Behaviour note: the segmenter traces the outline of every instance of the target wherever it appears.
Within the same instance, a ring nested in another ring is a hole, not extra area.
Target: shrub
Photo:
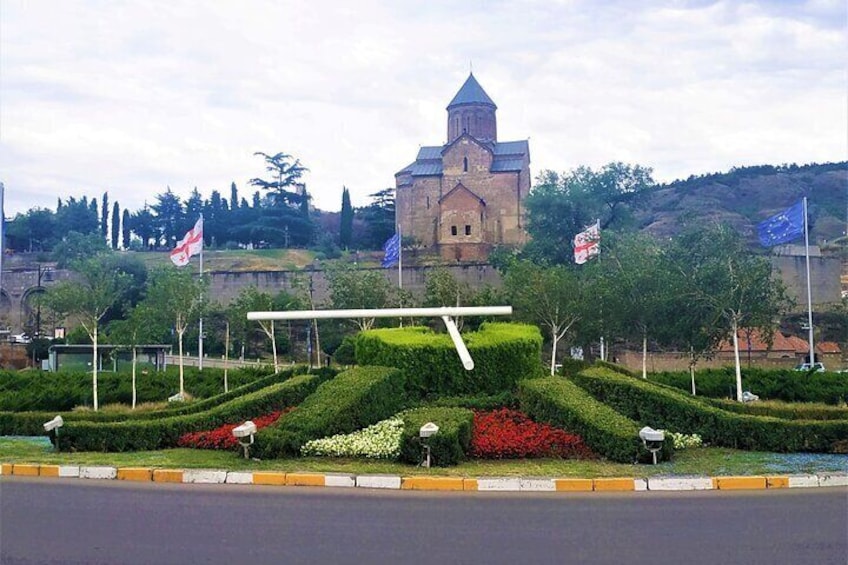
[[[569,380],[559,377],[548,377],[522,381],[519,387],[520,404],[522,411],[538,422],[545,422],[558,427],[570,430],[580,435],[586,444],[596,453],[611,460],[624,463],[650,460],[650,454],[643,446],[638,434],[640,427],[637,423],[596,400],[592,396]],[[668,459],[673,451],[670,442],[664,442],[664,447],[658,458]]]
[[[404,420],[404,428],[401,443],[400,461],[418,465],[422,460],[425,442],[430,446],[431,465],[440,466],[455,465],[464,460],[470,444],[473,422],[473,411],[462,408],[440,407],[423,407],[405,411],[398,415]],[[439,426],[438,432],[423,441],[420,437],[420,428],[431,421]]]
[[[715,445],[750,450],[784,452],[808,451],[817,452],[831,451],[836,442],[848,436],[848,420],[821,421],[787,420],[772,417],[733,413],[716,407],[698,398],[674,389],[661,386],[603,368],[592,368],[575,375],[574,381],[596,398],[637,421],[645,422],[653,428],[682,429],[701,435],[704,441]]]
[[[470,453],[474,457],[491,459],[541,457],[580,458],[590,458],[594,456],[580,437],[547,424],[537,424],[520,411],[504,408],[499,410],[475,412]]]
[[[207,449],[230,449],[239,445],[237,439],[232,433],[235,427],[243,423],[241,422],[225,424],[213,430],[208,430],[188,433],[181,436],[177,442],[177,447]],[[294,407],[289,407],[283,410],[279,410],[266,415],[249,419],[256,425],[257,430],[261,429],[277,421],[280,416],[292,410]]]
[[[324,383],[300,405],[298,409],[280,420],[275,426],[270,426],[257,435],[255,451],[259,457],[271,458],[283,455],[296,455],[300,453],[301,447],[311,440],[343,433],[350,433],[387,418],[396,413],[402,408],[403,400],[404,376],[399,370],[391,367],[356,367],[341,373],[333,379]]]
[[[463,338],[475,364],[473,371],[466,371],[460,362],[453,343],[447,334],[438,334],[421,327],[370,330],[357,335],[355,343],[356,359],[359,364],[375,364],[400,368],[407,376],[407,387],[411,394],[420,397],[446,395],[491,394],[515,390],[518,380],[541,374],[540,356],[542,340],[538,327],[520,324],[484,323],[477,332],[463,334]]]

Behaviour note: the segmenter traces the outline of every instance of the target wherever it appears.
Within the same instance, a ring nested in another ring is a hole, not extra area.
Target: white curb
[[[819,475],[820,486],[825,487],[844,486],[848,486],[848,475],[837,474],[837,475]]]
[[[818,487],[820,486],[819,477],[815,475],[797,475],[795,476],[789,476],[788,481],[789,488],[795,488]]]
[[[556,491],[556,486],[553,479],[519,479],[519,491],[544,492],[549,492]]]
[[[652,491],[670,491],[693,490],[711,490],[713,487],[712,479],[707,477],[679,478],[665,477],[667,478],[649,478],[647,481],[648,489]]]
[[[80,466],[60,465],[59,468],[58,475],[59,477],[78,478],[80,477]]]
[[[648,479],[642,478],[634,478],[634,490],[642,492],[649,490],[648,485]]]
[[[205,470],[185,470],[183,474],[183,483],[210,484],[222,484],[226,481],[227,471]]]
[[[117,468],[104,466],[81,466],[79,469],[79,478],[92,479],[116,479],[117,475]]]
[[[225,482],[228,484],[253,484],[253,472],[234,472],[230,471],[232,472],[227,472]]]
[[[366,488],[391,489],[400,489],[401,483],[401,476],[379,475],[361,475],[356,477],[356,486]]]
[[[325,486],[330,487],[353,487],[357,486],[356,476],[347,474],[325,474]]]
[[[521,491],[521,479],[515,478],[496,478],[492,479],[477,479],[478,491]]]

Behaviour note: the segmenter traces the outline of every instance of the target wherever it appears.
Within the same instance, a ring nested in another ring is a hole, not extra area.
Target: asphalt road
[[[848,559],[848,490],[844,488],[736,492],[580,494],[534,493],[440,493],[223,485],[172,485],[72,479],[33,479],[5,477],[0,482],[0,561],[4,565],[45,563],[172,564],[216,563],[239,564],[354,563],[358,564],[527,563],[692,564],[845,564]]]

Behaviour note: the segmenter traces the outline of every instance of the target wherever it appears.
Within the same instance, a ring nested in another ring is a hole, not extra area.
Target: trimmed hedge
[[[733,400],[702,398],[708,403],[719,408],[733,412],[747,414],[773,417],[791,420],[848,420],[848,408],[844,407],[818,404],[792,403],[782,404],[757,402],[743,403]]]
[[[662,428],[681,433],[702,435],[704,442],[720,446],[751,450],[779,452],[827,452],[837,450],[837,442],[848,440],[848,420],[817,421],[784,419],[735,413],[724,410],[683,392],[632,377],[604,368],[596,367],[582,372],[574,377],[574,382],[599,400],[629,417],[656,428]]]
[[[419,397],[447,395],[494,394],[506,391],[514,391],[519,380],[534,376],[541,376],[540,360],[542,339],[539,329],[532,325],[505,323],[483,323],[478,332],[464,333],[463,338],[475,364],[473,371],[465,371],[449,335],[436,333],[421,327],[370,330],[357,335],[355,343],[357,363],[361,365],[377,365],[398,367],[406,374],[408,392]]]
[[[139,412],[67,411],[0,412],[0,435],[39,435],[43,433],[42,424],[51,419],[58,413],[67,421],[113,422],[150,420],[191,414],[205,411],[249,393],[254,392],[271,385],[288,379],[296,375],[309,371],[308,366],[302,365],[277,373],[258,377],[253,381],[224,393],[207,398],[186,403],[174,403],[161,410]],[[323,368],[313,372],[322,382],[338,373],[335,369]]]
[[[423,444],[419,434],[421,426],[432,421],[439,426],[438,432],[426,440],[431,450],[431,465],[442,466],[455,465],[464,460],[470,445],[473,426],[473,411],[465,408],[445,407],[423,407],[402,412],[399,416],[404,420],[404,429],[401,441],[400,461],[417,465],[422,462]]]
[[[560,377],[547,377],[522,381],[519,386],[520,409],[536,422],[544,422],[580,435],[588,446],[597,453],[610,460],[623,463],[647,462],[652,459],[650,453],[644,447],[638,436],[640,425],[636,422],[594,399],[585,391],[570,381]],[[658,459],[669,459],[673,451],[670,441],[665,441],[662,451],[658,453]]]
[[[818,402],[835,405],[848,401],[848,378],[845,374],[832,372],[812,373],[797,372],[787,369],[772,370],[755,368],[743,368],[742,383],[743,389],[759,395],[761,399],[778,400],[789,402]],[[735,398],[735,370],[732,366],[719,369],[707,369],[696,371],[695,377],[697,395],[715,398]],[[648,374],[648,380],[672,386],[688,393],[691,389],[691,381],[688,372],[660,372]]]
[[[78,406],[93,406],[91,372],[48,372],[32,370],[28,371],[0,371],[0,411],[69,411]],[[137,402],[162,402],[179,390],[178,367],[170,366],[166,371],[150,371],[146,374],[137,373]],[[100,406],[115,403],[132,404],[132,380],[130,372],[102,372],[98,373],[98,397]],[[223,392],[223,370],[208,368],[201,371],[194,367],[185,367],[185,391],[196,399],[208,398]],[[272,373],[272,368],[243,368],[230,370],[228,374],[228,382],[231,389],[248,384]]]
[[[350,433],[391,417],[404,407],[404,374],[396,368],[365,366],[351,369],[322,384],[297,409],[281,418],[277,423],[262,430],[257,434],[254,452],[257,457],[272,458],[287,455],[298,455],[302,446],[308,441],[343,433]]]
[[[506,407],[515,408],[518,406],[518,399],[514,392],[501,392],[501,393],[490,395],[469,395],[440,397],[426,403],[426,407],[447,407],[466,408],[474,410],[493,410]]]
[[[302,375],[229,401],[204,412],[180,416],[162,418],[154,420],[113,422],[69,421],[60,429],[60,449],[65,450],[90,451],[130,451],[164,449],[176,446],[178,438],[185,433],[213,429],[225,424],[235,423],[267,414],[285,407],[299,404],[320,384],[321,378],[314,375]]]

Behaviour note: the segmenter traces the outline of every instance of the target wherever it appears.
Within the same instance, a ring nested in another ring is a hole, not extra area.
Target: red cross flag
[[[200,253],[203,245],[203,219],[201,215],[193,228],[187,232],[185,236],[180,240],[170,254],[171,261],[177,266],[184,266],[188,264],[191,257]]]
[[[583,264],[593,257],[597,256],[600,252],[600,225],[599,220],[596,223],[590,226],[584,231],[577,234],[574,238],[574,259],[576,264]]]

